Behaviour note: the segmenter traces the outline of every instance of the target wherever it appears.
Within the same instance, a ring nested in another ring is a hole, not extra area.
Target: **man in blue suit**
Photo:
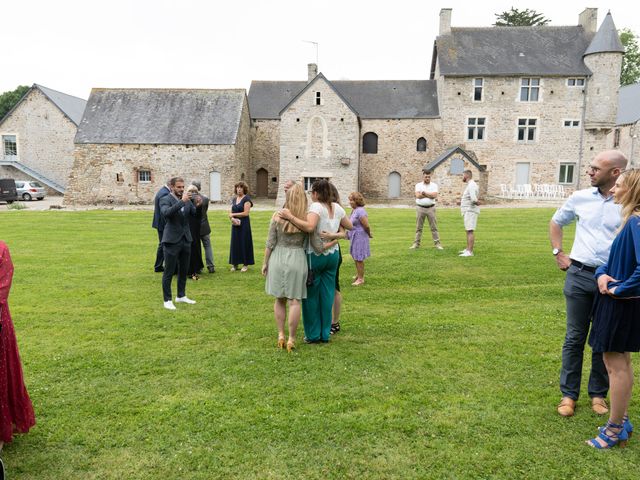
[[[152,227],[157,230],[158,236],[158,244],[154,269],[155,272],[164,272],[164,256],[162,242],[162,238],[164,229],[165,221],[160,212],[160,202],[161,198],[171,193],[170,187],[166,184],[161,187],[161,188],[156,194],[154,198],[154,212],[152,224]]]
[[[161,214],[165,222],[162,240],[165,264],[162,280],[162,285],[164,301],[164,307],[170,310],[177,309],[172,301],[171,283],[174,271],[178,273],[176,303],[196,304],[194,300],[188,298],[185,291],[186,287],[187,272],[189,265],[192,237],[189,225],[189,215],[195,215],[196,210],[190,199],[190,193],[185,191],[183,178],[175,177],[169,181],[171,193],[162,197],[159,202]]]

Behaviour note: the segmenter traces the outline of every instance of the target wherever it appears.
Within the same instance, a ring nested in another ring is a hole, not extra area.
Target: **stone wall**
[[[208,195],[209,191],[209,172],[214,171],[221,172],[223,202],[231,198],[234,184],[239,176],[235,160],[235,145],[134,145],[112,144],[76,144],[73,169],[63,203],[72,205],[111,204],[152,204],[155,193],[171,176],[182,176],[187,183],[194,179],[201,179],[203,192]],[[149,170],[151,174],[151,182],[138,182],[138,170]]]
[[[17,143],[17,161],[39,173],[44,177],[66,187],[73,163],[74,139],[78,127],[67,117],[38,89],[32,89],[19,105],[0,126],[0,135],[15,135]],[[18,171],[15,179],[31,179],[28,175]],[[0,145],[0,154],[4,154]]]
[[[609,132],[607,136],[607,148],[620,150],[628,159],[630,167],[640,167],[640,121],[634,124],[622,125],[617,127]],[[615,145],[615,130],[619,130],[619,144]]]
[[[278,205],[284,201],[283,184],[287,179],[302,181],[304,177],[328,177],[337,187],[342,198],[346,199],[348,194],[358,188],[359,156],[360,135],[357,116],[322,77],[318,77],[313,84],[296,99],[282,114],[280,130],[280,171],[278,181]],[[316,92],[320,92],[322,105],[315,105]]]
[[[439,156],[444,148],[440,119],[411,119],[391,120],[387,119],[373,120],[367,119],[362,121],[360,148],[362,153],[362,137],[369,132],[378,134],[378,150],[376,154],[360,153],[360,190],[366,198],[381,200],[389,200],[389,175],[393,172],[400,174],[401,184],[400,198],[409,199],[412,203],[414,198],[415,184],[422,181],[422,170],[424,166]],[[417,140],[422,137],[426,138],[427,144],[426,151],[417,152]]]
[[[247,183],[252,192],[252,185],[255,186],[255,173],[251,167],[250,150],[250,120],[247,101],[243,103],[241,119],[234,148],[234,159],[233,164],[235,167],[236,182],[242,179]],[[224,179],[223,184],[222,198],[225,199],[227,191],[224,186]],[[229,197],[234,196],[233,186],[229,191]]]
[[[529,184],[558,184],[560,163],[575,163],[574,183],[564,185],[568,192],[577,186],[578,175],[583,176],[584,166],[596,152],[605,148],[606,142],[602,132],[594,130],[583,130],[582,112],[583,96],[582,87],[567,87],[566,78],[542,78],[539,102],[519,102],[521,77],[484,78],[483,100],[479,102],[473,102],[473,77],[445,78],[440,89],[442,126],[446,145],[459,145],[466,150],[475,154],[480,164],[486,166],[488,195],[499,195],[501,184],[516,184],[516,163],[529,163]],[[518,118],[536,118],[536,139],[532,142],[519,142],[517,138]],[[481,141],[467,141],[467,122],[469,117],[486,117],[485,139]],[[564,120],[580,121],[580,127],[564,127]],[[581,151],[581,131],[583,135],[583,147]],[[582,187],[585,179],[580,178]]]
[[[254,120],[252,124],[250,137],[251,139],[251,159],[254,178],[258,169],[264,168],[267,172],[269,181],[268,186],[268,198],[276,198],[280,182],[280,120]],[[251,185],[252,190],[256,190],[256,183]],[[273,177],[277,178],[275,182],[271,181]],[[283,178],[283,182],[287,180]]]

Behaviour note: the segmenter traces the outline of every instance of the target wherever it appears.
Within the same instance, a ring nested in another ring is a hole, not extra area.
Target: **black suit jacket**
[[[184,202],[175,198],[174,194],[170,194],[160,198],[160,208],[162,216],[166,222],[164,228],[162,239],[162,243],[175,243],[180,242],[184,236],[188,242],[192,242],[192,237],[189,225],[189,216],[195,215],[195,207],[191,201]]]
[[[154,212],[152,224],[152,227],[162,232],[165,224],[165,220],[161,213],[160,208],[160,199],[169,194],[170,194],[170,190],[165,184],[156,194],[154,198]]]
[[[200,229],[200,235],[202,236],[210,234],[211,230],[207,215],[208,211],[209,203],[209,198],[201,194],[202,199],[201,216],[202,214]]]

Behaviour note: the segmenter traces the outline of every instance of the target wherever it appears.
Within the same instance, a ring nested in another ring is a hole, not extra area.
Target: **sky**
[[[542,0],[523,2],[486,0],[482,1],[352,0],[327,0],[312,2],[301,0],[29,0],[3,0],[0,10],[0,44],[2,48],[0,67],[0,93],[33,83],[86,99],[92,88],[249,88],[251,80],[306,80],[308,63],[318,63],[319,69],[329,80],[428,79],[434,39],[438,33],[440,8],[452,8],[452,27],[489,27],[495,22],[495,14],[514,8],[535,10],[551,20],[551,25],[577,25],[579,13],[586,7],[598,7],[598,26],[610,9],[617,29],[628,28],[640,37],[640,1],[599,1],[582,4]]]

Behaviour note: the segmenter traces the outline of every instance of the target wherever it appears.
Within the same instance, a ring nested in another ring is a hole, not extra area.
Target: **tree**
[[[636,35],[629,29],[624,28],[619,32],[620,40],[625,49],[625,53],[622,62],[621,77],[620,81],[621,85],[628,85],[637,82],[640,78],[640,47]]]
[[[23,86],[19,86],[14,90],[5,92],[0,95],[0,120],[14,107],[27,92],[31,88],[28,86]]]
[[[511,10],[503,12],[499,14],[495,14],[496,18],[496,23],[493,24],[498,27],[507,26],[540,26],[548,24],[550,20],[544,17],[544,15],[533,10],[527,9],[522,10],[512,7]]]

